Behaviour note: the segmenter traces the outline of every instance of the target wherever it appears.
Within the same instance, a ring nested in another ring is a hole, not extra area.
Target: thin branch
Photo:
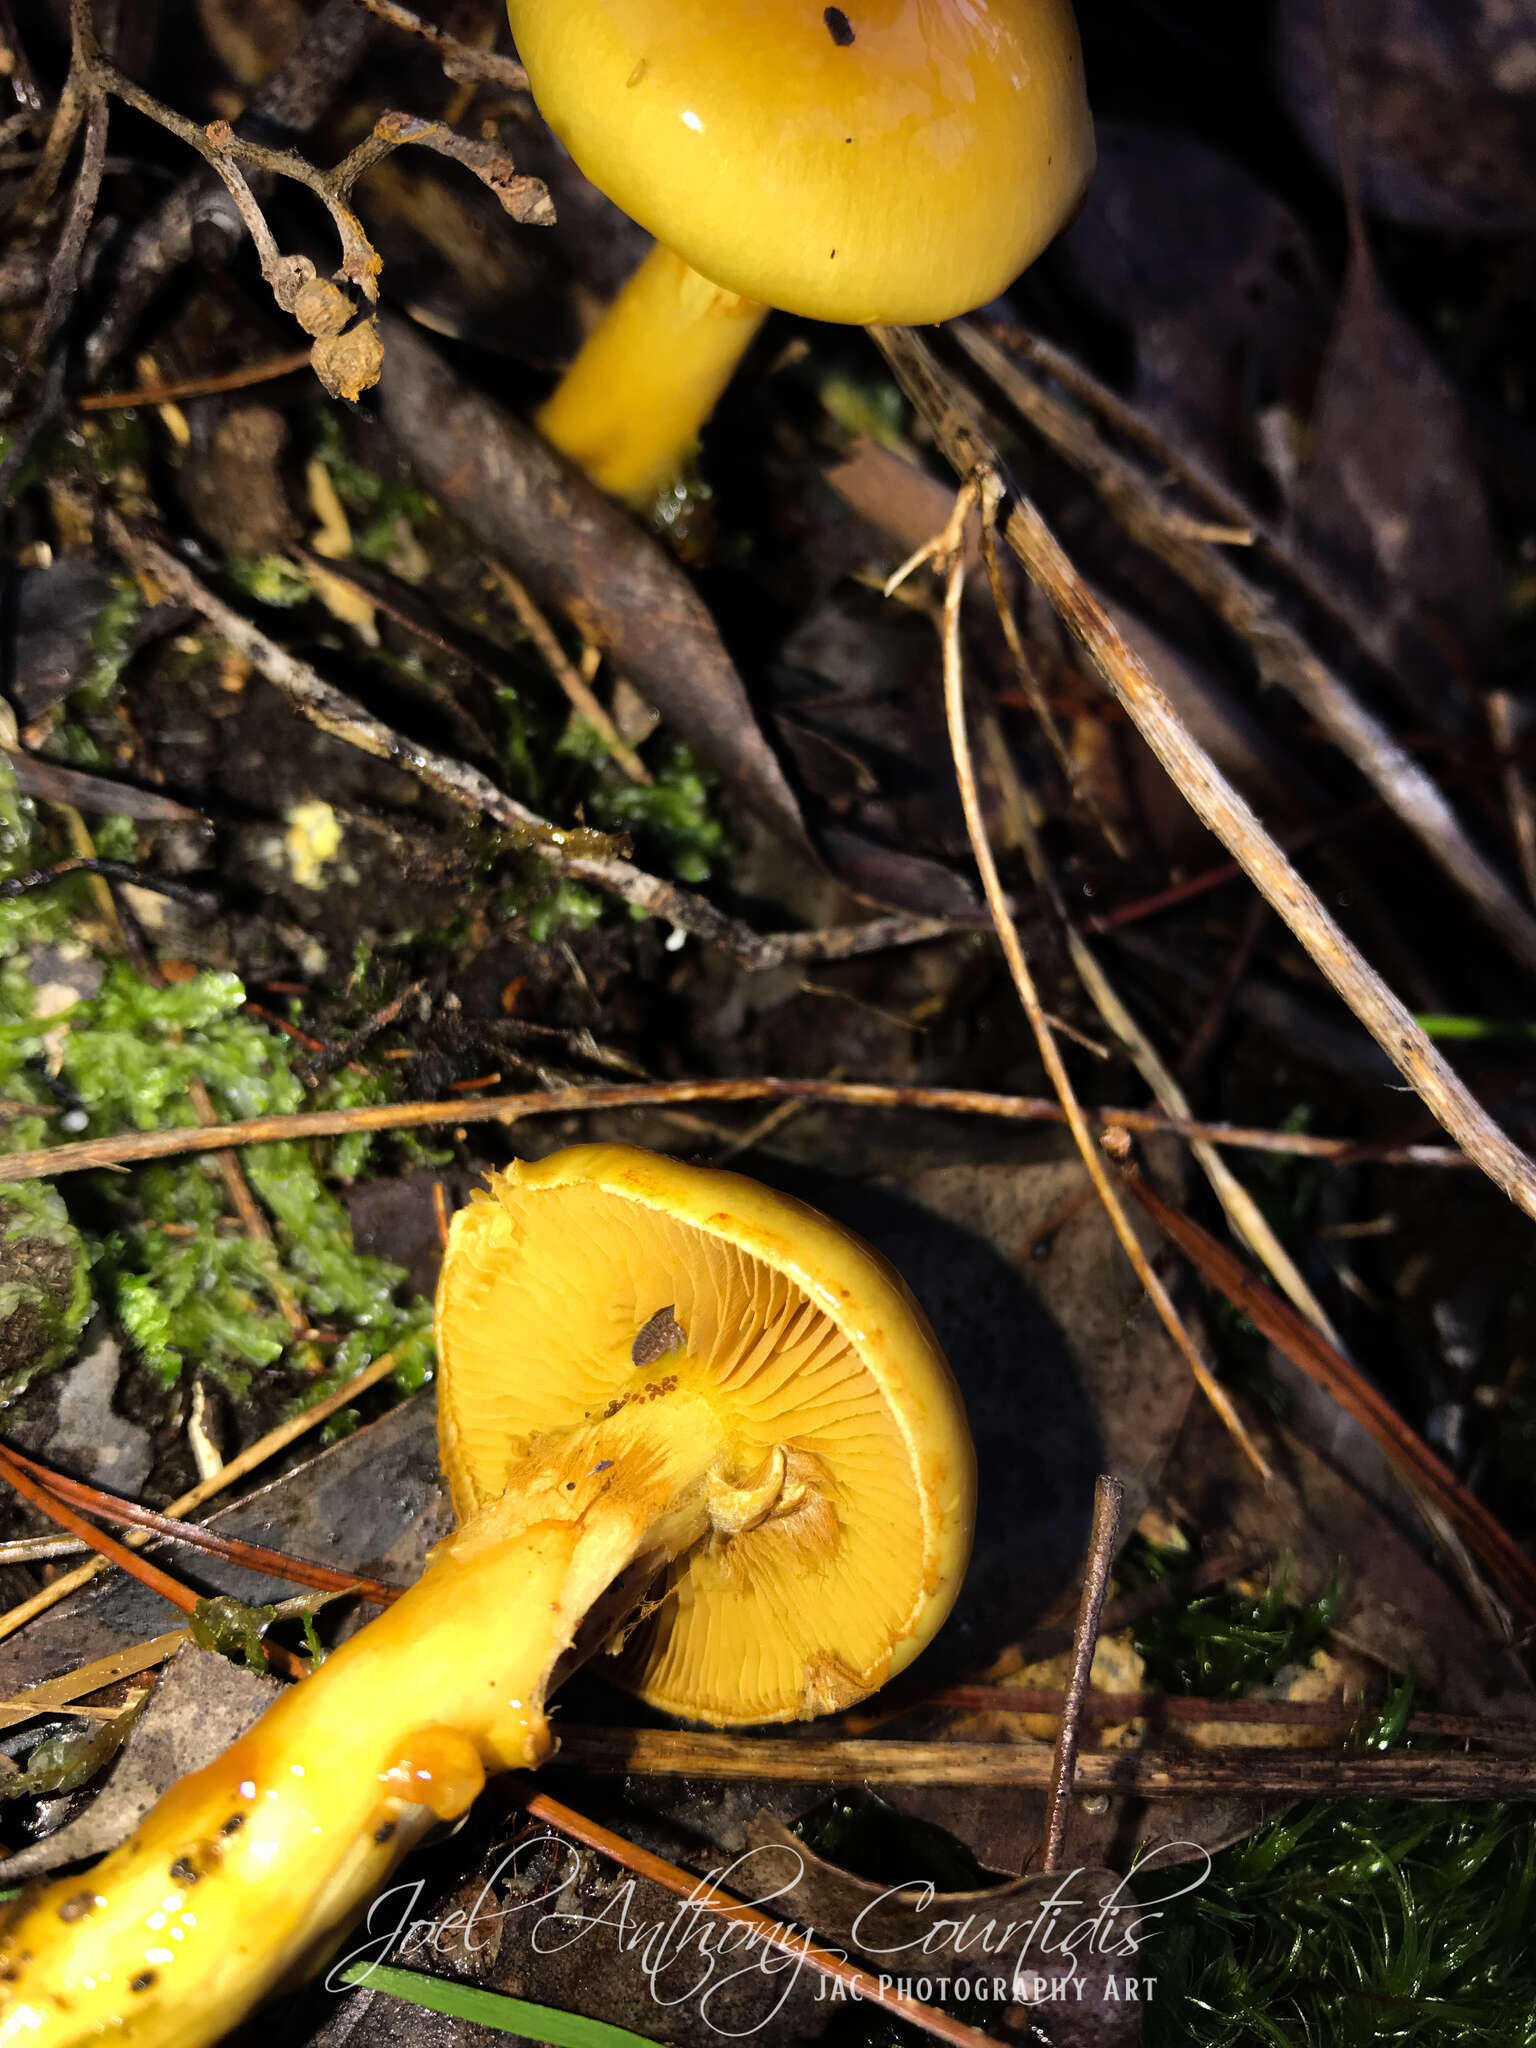
[[[1056,400],[981,332],[963,321],[955,327],[962,348],[1029,424],[1092,482],[1110,512],[1130,536],[1157,555],[1250,649],[1262,678],[1284,687],[1323,728],[1523,966],[1536,974],[1536,918],[1473,844],[1436,783],[1278,611],[1272,599],[1247,580],[1229,558],[1198,536],[1139,469],[1109,448],[1088,421]]]
[[[1536,1218],[1536,1167],[1494,1122],[1288,861],[1249,807],[1187,730],[1138,657],[1131,652],[1031,502],[1016,496],[1003,529],[1010,545],[1079,641],[1185,799],[1234,856],[1341,996],[1456,1142],[1524,1212]],[[960,475],[988,466],[1004,473],[968,395],[942,373],[925,342],[909,329],[871,329],[894,372]]]
[[[966,566],[957,538],[964,532],[960,506],[980,501],[984,519],[996,516],[992,476],[984,470],[962,487],[955,520],[941,545],[949,553],[943,617],[944,699],[950,742],[968,835],[1001,948],[1049,1078],[1064,1110],[1066,1122],[1112,1226],[1159,1319],[1208,1400],[1262,1478],[1270,1477],[1268,1466],[1230,1400],[1199,1351],[1137,1238],[1073,1089],[1024,952],[992,852],[976,783],[965,716],[963,661],[960,625]]]
[[[74,875],[86,874],[160,894],[208,916],[217,908],[217,900],[204,891],[173,878],[160,875],[131,863],[103,857],[82,855],[63,860],[49,867],[10,877],[0,883],[0,901],[6,901],[52,886]]]
[[[1101,1474],[1096,1481],[1087,1561],[1075,1633],[1069,1678],[1062,1705],[1053,1754],[1040,1868],[1048,1873],[1060,1867],[1070,1815],[1084,1707],[1112,1562],[1115,1555],[1125,1488],[1117,1478]]]
[[[86,394],[75,401],[78,410],[89,413],[161,405],[191,398],[224,394],[273,381],[309,368],[309,351],[293,351],[224,373],[181,379],[128,391]]]
[[[181,1127],[87,1139],[0,1156],[0,1177],[16,1182],[260,1143],[334,1137],[358,1133],[497,1122],[509,1126],[533,1117],[624,1111],[689,1104],[804,1100],[854,1108],[918,1110],[943,1114],[983,1116],[1024,1123],[1066,1124],[1067,1112],[1056,1099],[1000,1095],[964,1090],[772,1077],[575,1086],[544,1091],[262,1116],[207,1128]],[[1109,1108],[1083,1112],[1095,1126],[1144,1134],[1161,1133],[1273,1154],[1350,1164],[1370,1159],[1383,1164],[1464,1170],[1470,1163],[1460,1151],[1440,1145],[1373,1146],[1342,1138],[1172,1118],[1141,1109]]]

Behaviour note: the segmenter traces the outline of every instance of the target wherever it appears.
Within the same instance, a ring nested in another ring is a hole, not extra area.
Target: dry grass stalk
[[[1205,1395],[1259,1474],[1267,1480],[1271,1471],[1230,1400],[1208,1366],[1142,1248],[1073,1089],[1011,915],[987,834],[974,772],[965,715],[963,657],[960,626],[966,568],[962,546],[965,519],[979,499],[988,519],[995,513],[985,486],[971,481],[962,487],[949,529],[934,545],[946,568],[942,637],[945,708],[950,741],[968,834],[996,932],[1048,1076],[1062,1106],[1069,1129],[1116,1234],[1153,1307]]]
[[[1004,537],[1080,643],[1171,779],[1203,822],[1226,846],[1342,998],[1456,1142],[1525,1213],[1536,1218],[1536,1166],[1490,1117],[1406,1009],[1336,923],[1248,806],[1188,731],[1139,658],[1132,653],[1029,499],[1013,495],[1004,522]],[[1005,473],[969,393],[943,372],[925,342],[910,329],[871,329],[899,381],[959,474]]]

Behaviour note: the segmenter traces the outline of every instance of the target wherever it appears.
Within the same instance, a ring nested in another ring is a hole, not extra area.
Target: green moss
[[[144,599],[134,579],[120,576],[112,580],[112,594],[95,621],[90,638],[91,665],[72,699],[83,713],[92,714],[103,708],[120,679],[134,650],[135,631],[145,612]]]
[[[360,537],[354,534],[354,545],[362,558],[386,561],[398,545],[397,521],[402,520],[414,531],[438,517],[434,498],[414,485],[384,477],[356,459],[349,450],[342,427],[333,409],[317,409],[311,418],[313,452],[327,470],[347,513],[370,522]]]
[[[1308,1664],[1332,1623],[1342,1596],[1337,1572],[1316,1600],[1299,1607],[1287,1602],[1283,1574],[1258,1596],[1223,1587],[1153,1613],[1135,1627],[1134,1640],[1151,1684],[1170,1693],[1234,1699],[1252,1688],[1270,1685],[1283,1667]],[[1161,1551],[1140,1537],[1133,1539],[1116,1571],[1119,1581],[1127,1588],[1156,1583],[1190,1567],[1190,1553]]]
[[[233,583],[256,603],[276,609],[291,609],[309,602],[313,594],[309,580],[296,566],[280,554],[228,562],[226,572]]]
[[[1364,2048],[1385,2042],[1456,2048],[1536,2048],[1536,1961],[1529,1935],[1536,1918],[1536,1822],[1529,1807],[1411,1805],[1405,1802],[1320,1802],[1299,1807],[1218,1856],[1207,1881],[1167,1910],[1141,1959],[1157,1976],[1156,1996],[1146,2010],[1145,2048]]]
[[[270,1605],[250,1605],[226,1595],[200,1599],[192,1614],[190,1628],[193,1641],[201,1648],[218,1653],[233,1661],[243,1661],[252,1669],[264,1673],[270,1668],[264,1638],[278,1617],[278,1609]]]
[[[641,853],[666,867],[681,881],[694,886],[705,881],[728,849],[726,830],[710,809],[714,783],[699,767],[691,751],[679,741],[665,742],[649,764],[655,780],[648,786],[629,780],[614,766],[603,739],[586,719],[572,716],[558,744],[559,753],[585,762],[594,772],[593,783],[582,799],[582,808],[589,821],[603,830],[632,832]]]
[[[109,1308],[138,1356],[168,1384],[193,1362],[239,1396],[255,1374],[287,1362],[295,1340],[280,1300],[290,1298],[311,1323],[340,1327],[325,1376],[347,1377],[399,1341],[402,1386],[416,1387],[430,1378],[429,1304],[405,1297],[403,1271],[357,1251],[335,1186],[362,1173],[379,1139],[358,1133],[328,1146],[283,1144],[243,1154],[248,1179],[273,1224],[275,1251],[233,1224],[217,1163],[205,1158],[65,1183],[62,1196],[28,1182],[16,1197],[30,1226],[66,1233],[75,1249],[67,1285],[55,1283],[46,1333],[27,1273],[5,1274],[0,1299],[0,1334],[27,1309],[28,1360],[0,1352],[0,1399],[67,1354],[96,1297]],[[81,1135],[100,1135],[194,1124],[193,1083],[204,1085],[219,1116],[230,1119],[385,1100],[387,1083],[375,1075],[336,1075],[307,1096],[293,1071],[293,1043],[244,1012],[244,988],[233,974],[207,972],[160,988],[119,959],[107,962],[99,994],[45,1020],[34,1015],[36,992],[21,963],[29,949],[69,935],[65,891],[46,891],[0,907],[0,1097],[41,1108],[72,1100],[78,1111],[68,1132],[59,1117],[11,1117],[0,1123],[0,1176],[4,1153]],[[29,808],[17,802],[4,868],[13,871],[40,858]],[[114,850],[134,852],[134,828],[123,820]],[[45,1082],[45,1052],[57,1076],[57,1091]],[[313,1359],[291,1359],[310,1376]]]
[[[93,1305],[88,1250],[56,1190],[41,1182],[0,1183],[0,1404],[15,1398],[33,1378],[62,1361],[88,1321]]]

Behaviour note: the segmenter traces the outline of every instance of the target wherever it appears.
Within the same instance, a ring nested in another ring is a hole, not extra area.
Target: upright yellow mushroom
[[[993,298],[1046,247],[1076,206],[1094,166],[1093,133],[1071,0],[716,0],[507,0],[513,33],[539,108],[589,179],[657,238],[657,245],[601,321],[540,416],[542,431],[612,493],[642,505],[670,481],[770,307],[838,323],[927,323],[953,317]]]
[[[467,1809],[489,1773],[541,1763],[555,1746],[544,1711],[549,1692],[572,1661],[626,1630],[616,1674],[657,1707],[719,1724],[802,1718],[853,1704],[906,1665],[932,1637],[951,1607],[968,1556],[975,1466],[958,1394],[929,1326],[899,1279],[869,1247],[801,1204],[743,1179],[618,1146],[574,1148],[502,1176],[454,1220],[438,1295],[440,1449],[459,1523],[412,1589],[283,1698],[225,1756],[171,1788],[128,1841],[90,1872],[23,1897],[0,1932],[0,2048],[81,2048],[107,2034],[135,2048],[203,2048],[272,1990],[323,1964],[366,1899],[426,1829]]]

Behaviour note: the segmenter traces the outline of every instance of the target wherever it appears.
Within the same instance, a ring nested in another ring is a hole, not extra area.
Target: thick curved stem
[[[0,1935],[0,2048],[79,2048],[116,2029],[139,2048],[205,2048],[279,1983],[300,1978],[333,1955],[362,1905],[427,1828],[465,1812],[491,1772],[539,1764],[554,1746],[544,1712],[547,1693],[595,1631],[600,1640],[623,1618],[605,1597],[619,1580],[633,1588],[702,1538],[710,1525],[710,1475],[725,1447],[708,1402],[668,1387],[657,1398],[530,1447],[509,1469],[506,1489],[437,1549],[419,1583],[279,1701],[223,1757],[171,1787],[129,1840],[94,1869],[22,1898]]]
[[[672,251],[657,244],[603,316],[538,417],[540,431],[606,491],[644,510],[672,481],[769,310],[710,283]]]

